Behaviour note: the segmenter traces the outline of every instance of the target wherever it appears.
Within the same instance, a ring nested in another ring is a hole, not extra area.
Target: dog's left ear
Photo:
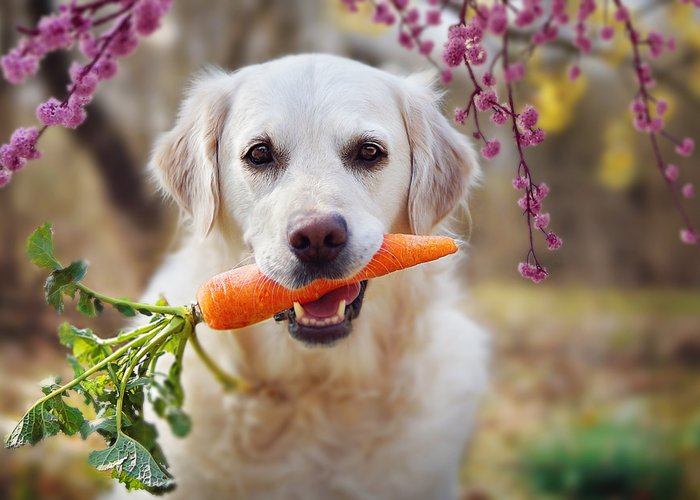
[[[214,224],[220,205],[218,152],[220,139],[224,124],[233,96],[233,81],[231,74],[218,70],[211,70],[200,75],[191,86],[188,94],[181,106],[176,124],[172,130],[161,135],[156,143],[149,167],[163,188],[192,219],[196,233],[203,237],[210,232]]]
[[[439,107],[441,98],[432,88],[433,77],[428,74],[417,74],[404,79],[402,111],[411,150],[412,171],[408,203],[408,214],[412,231],[418,234],[427,234],[467,197],[469,188],[478,176],[479,168],[472,147],[467,138],[452,128],[449,122],[442,114]]]

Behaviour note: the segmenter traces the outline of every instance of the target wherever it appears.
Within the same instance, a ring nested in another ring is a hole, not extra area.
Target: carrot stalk
[[[350,278],[334,280],[319,279],[299,289],[289,290],[262,274],[257,265],[253,264],[222,273],[212,278],[202,285],[196,295],[202,316],[209,327],[218,330],[224,330],[242,328],[270,318],[276,313],[293,307],[294,302],[304,303],[312,301],[337,288],[431,261],[456,252],[458,248],[453,240],[447,237],[391,234],[385,236],[381,247],[366,267]]]

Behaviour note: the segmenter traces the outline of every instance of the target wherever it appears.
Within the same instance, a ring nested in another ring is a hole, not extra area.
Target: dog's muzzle
[[[288,329],[293,338],[310,345],[331,345],[337,341],[346,337],[351,333],[353,320],[359,315],[368,281],[366,280],[361,282],[345,286],[327,293],[317,300],[307,303],[295,303],[293,308],[275,314],[274,319],[279,322],[288,320]]]

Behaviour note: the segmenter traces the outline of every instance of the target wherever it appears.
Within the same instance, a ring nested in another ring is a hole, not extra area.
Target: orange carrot
[[[334,280],[321,278],[301,288],[294,290],[287,289],[262,274],[257,265],[253,264],[222,273],[210,279],[199,288],[197,298],[201,313],[208,326],[217,330],[224,330],[242,328],[270,318],[276,313],[293,307],[294,302],[305,303],[312,301],[337,288],[386,274],[440,258],[458,251],[454,240],[446,237],[389,234],[385,236],[381,247],[366,267],[350,278]]]

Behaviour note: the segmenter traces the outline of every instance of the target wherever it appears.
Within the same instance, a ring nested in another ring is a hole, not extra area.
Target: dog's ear
[[[180,108],[176,124],[172,130],[161,135],[156,142],[149,167],[164,191],[168,193],[191,218],[196,232],[203,237],[210,233],[220,207],[219,168],[218,161],[219,143],[225,120],[233,98],[233,81],[231,74],[218,70],[209,70],[196,78]]]
[[[412,170],[408,204],[408,212],[411,229],[417,234],[426,234],[449,214],[458,204],[466,199],[469,188],[478,176],[479,168],[471,145],[467,138],[452,128],[449,122],[442,114],[439,107],[441,98],[432,88],[433,75],[424,73],[411,76],[404,80],[403,103],[403,115],[411,151]]]

